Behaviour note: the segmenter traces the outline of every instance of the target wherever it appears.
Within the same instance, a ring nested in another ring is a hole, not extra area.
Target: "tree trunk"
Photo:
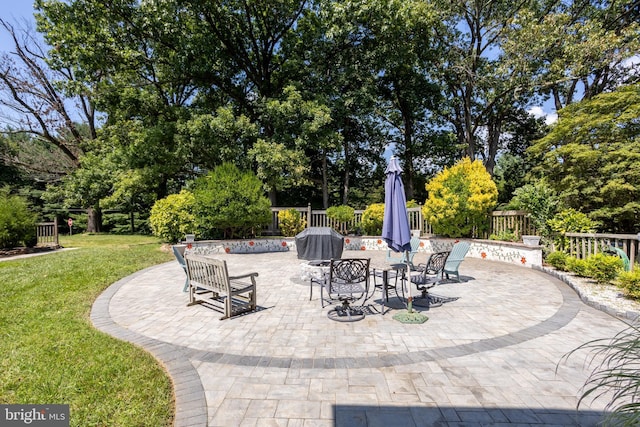
[[[135,232],[134,214],[134,213],[133,209],[130,213],[130,223],[131,233],[134,234]]]
[[[323,205],[323,209],[327,209],[329,206],[328,178],[327,163],[327,159],[326,152],[322,151],[322,191]]]
[[[349,143],[345,141],[344,145],[345,159],[345,163],[344,161],[345,166],[343,182],[343,192],[342,205],[348,205],[349,180],[349,158],[350,154],[349,149]]]
[[[404,130],[404,140],[405,150],[404,155],[405,195],[407,200],[411,200],[414,196],[413,169],[413,156],[412,151],[413,137],[413,123],[410,115],[403,112]]]
[[[269,191],[268,196],[272,207],[276,207],[277,205],[277,194],[275,189],[273,188],[272,187]]]
[[[98,205],[91,207],[87,208],[87,232],[93,232],[97,233],[101,231],[102,220],[102,216],[101,211]]]

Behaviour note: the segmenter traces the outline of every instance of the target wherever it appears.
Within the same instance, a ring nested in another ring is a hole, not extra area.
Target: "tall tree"
[[[639,65],[630,60],[640,51],[640,2],[636,0],[631,2],[622,0],[575,0],[571,1],[535,2],[515,15],[509,22],[505,39],[501,46],[505,54],[504,71],[511,73],[512,80],[526,80],[542,95],[551,96],[557,111],[570,104],[612,90],[621,85],[634,83],[640,79]]]
[[[447,29],[438,34],[438,42],[444,54],[434,66],[433,72],[443,87],[446,102],[437,113],[453,127],[459,144],[464,147],[465,155],[473,159],[482,156],[486,169],[492,173],[498,151],[500,147],[500,138],[514,110],[523,109],[530,99],[531,91],[525,79],[512,79],[510,74],[501,68],[504,59],[500,51],[505,34],[511,20],[529,4],[529,0],[511,1],[457,0],[453,2],[435,1]]]
[[[61,177],[79,168],[82,154],[90,149],[91,143],[96,137],[96,114],[92,94],[77,76],[74,67],[56,66],[50,62],[47,50],[39,38],[27,29],[16,29],[12,24],[0,19],[0,25],[13,40],[14,51],[2,54],[2,69],[0,69],[0,102],[10,113],[5,118],[16,126],[2,130],[5,134],[25,133],[29,138],[21,140],[21,155],[12,157],[24,169],[32,173],[46,173],[51,177]],[[55,162],[20,161],[25,159],[25,152],[39,152],[42,161],[42,145],[46,148],[52,147],[58,154]],[[85,205],[90,219],[88,225],[89,231],[100,231],[98,205]]]
[[[640,133],[638,119],[640,115],[640,84],[635,84],[573,104],[560,111],[560,119],[548,135],[541,139],[531,148],[531,152],[542,160],[535,171],[546,177],[548,181],[561,196],[565,205],[588,214],[591,218],[602,222],[604,230],[612,232],[636,232],[640,226]]]

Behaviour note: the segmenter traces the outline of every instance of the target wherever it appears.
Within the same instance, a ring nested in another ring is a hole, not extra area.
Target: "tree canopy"
[[[606,230],[613,232],[628,232],[640,228],[640,148],[640,84],[623,87],[611,93],[604,93],[562,109],[560,120],[546,136],[538,141],[531,149],[532,154],[541,157],[542,161],[536,169],[560,195],[565,206],[574,208],[588,214],[592,219],[602,222]]]
[[[311,204],[316,206],[349,205],[359,208],[382,200],[385,160],[391,152],[402,160],[408,199],[426,200],[425,183],[439,171],[464,157],[480,159],[490,175],[505,154],[497,177],[523,177],[512,169],[528,170],[539,157],[527,157],[526,148],[548,131],[526,111],[551,97],[563,121],[576,111],[570,105],[635,84],[640,77],[630,60],[638,50],[640,8],[619,0],[548,1],[412,0],[281,0],[269,2],[250,0],[182,1],[86,0],[36,0],[37,24],[46,44],[34,49],[11,25],[3,21],[4,30],[15,35],[16,52],[5,54],[0,76],[0,100],[18,112],[23,121],[5,129],[1,150],[4,176],[11,176],[22,162],[28,176],[36,176],[35,165],[46,165],[46,151],[60,153],[49,157],[65,159],[48,181],[59,187],[53,194],[74,194],[66,202],[97,210],[104,206],[148,212],[154,201],[175,193],[226,162],[257,174],[272,205]],[[515,186],[502,182],[500,191],[511,193]],[[68,114],[70,102],[77,104],[78,115]],[[38,143],[46,149],[26,150]],[[512,194],[500,194],[500,200],[509,200]]]

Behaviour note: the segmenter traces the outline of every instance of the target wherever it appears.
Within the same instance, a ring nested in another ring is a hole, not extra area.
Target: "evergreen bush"
[[[566,258],[566,264],[567,270],[572,272],[578,276],[583,277],[589,277],[589,268],[588,263],[586,259],[579,259],[571,256]]]
[[[157,200],[154,204],[150,213],[149,222],[153,234],[165,242],[171,243],[175,243],[181,240],[185,235],[194,232],[196,223],[194,214],[192,212],[195,205],[195,198],[193,194],[187,190],[183,190],[179,193],[170,195],[163,199]]]
[[[195,207],[194,212],[196,216],[197,232],[203,239],[209,239],[217,237],[221,234],[226,238],[243,238],[255,236],[256,231],[270,224],[272,220],[269,200],[263,194],[263,183],[250,171],[242,171],[233,164],[229,163],[223,163],[205,176],[198,178],[194,184]]]
[[[603,284],[610,283],[623,271],[623,260],[617,256],[608,255],[603,253],[598,253],[587,257],[588,269],[588,275],[598,282]]]
[[[464,158],[453,166],[446,168],[432,179],[426,186],[429,195],[423,208],[423,215],[432,226],[435,233],[451,237],[473,237],[474,233],[478,235],[489,227],[488,217],[491,210],[496,206],[498,194],[496,185],[480,160],[472,161],[468,158]]]
[[[592,278],[598,282],[603,284],[610,283],[623,271],[623,261],[619,257],[600,253],[591,255],[585,259],[578,259],[567,255],[566,262],[566,266],[567,270],[572,272],[581,277]]]
[[[8,188],[0,189],[0,247],[5,248],[13,248],[21,245],[30,246],[34,246],[36,242],[36,237],[37,215],[31,211],[28,203],[26,199],[20,196],[11,194]]]

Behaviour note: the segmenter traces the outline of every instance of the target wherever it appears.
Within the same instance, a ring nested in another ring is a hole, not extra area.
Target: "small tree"
[[[432,179],[426,186],[429,195],[423,208],[423,214],[433,228],[436,233],[452,237],[470,237],[488,228],[488,214],[496,205],[498,192],[495,184],[481,162],[477,160],[472,162],[469,158],[464,158],[453,166],[446,168]]]
[[[22,243],[27,246],[32,246],[35,244],[36,232],[36,214],[31,211],[27,202],[24,198],[16,195],[11,195],[8,188],[0,189],[0,247],[5,248],[9,248],[17,246]]]
[[[153,234],[166,242],[173,243],[177,242],[188,233],[192,233],[195,228],[195,217],[192,212],[195,205],[195,198],[193,194],[187,190],[183,190],[178,194],[172,194],[163,199],[157,200],[151,209],[149,221]]]
[[[194,185],[195,205],[194,212],[196,216],[198,234],[204,238],[215,238],[220,231],[226,238],[247,237],[255,234],[255,229],[271,224],[271,213],[269,199],[263,196],[262,183],[252,172],[243,172],[231,163],[223,163],[207,175],[197,179]]]

